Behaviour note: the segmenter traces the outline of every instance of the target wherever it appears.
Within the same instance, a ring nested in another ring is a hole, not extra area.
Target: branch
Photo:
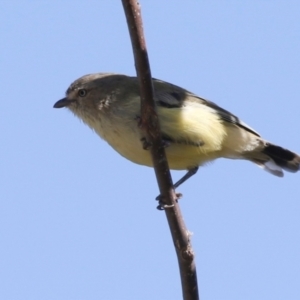
[[[194,253],[190,241],[190,235],[184,223],[173,186],[173,184],[165,153],[164,146],[162,142],[158,116],[157,117],[152,80],[142,22],[140,6],[136,0],[122,0],[123,7],[125,12],[133,50],[136,70],[140,86],[141,106],[141,125],[145,132],[147,141],[151,143],[151,154],[157,180],[161,196],[168,207],[165,210],[166,215],[176,251],[179,264],[181,278],[183,297],[186,300],[194,300],[199,299],[197,282],[196,267],[194,261]]]

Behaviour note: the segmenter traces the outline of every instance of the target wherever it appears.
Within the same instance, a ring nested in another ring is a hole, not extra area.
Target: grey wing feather
[[[160,106],[168,108],[177,108],[182,107],[184,99],[186,97],[184,92],[179,92],[177,91],[171,92],[159,91],[161,92],[156,92],[155,96],[157,104]]]

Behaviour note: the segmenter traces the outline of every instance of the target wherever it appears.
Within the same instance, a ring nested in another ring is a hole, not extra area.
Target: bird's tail
[[[283,177],[283,170],[291,172],[296,172],[300,170],[300,156],[288,150],[276,145],[272,144],[268,142],[265,142],[265,146],[261,152],[263,154],[267,157],[267,160],[258,158],[252,159],[251,160],[265,170],[274,175],[279,177]]]

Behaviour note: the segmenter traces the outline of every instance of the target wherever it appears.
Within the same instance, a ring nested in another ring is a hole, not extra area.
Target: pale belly
[[[218,157],[217,152],[211,153],[204,153],[200,146],[185,145],[179,144],[171,143],[165,147],[165,150],[170,169],[179,170],[184,170],[189,169],[196,166],[199,166]],[[120,135],[118,139],[106,139],[109,144],[121,155],[131,161],[138,164],[153,167],[150,149],[144,149],[142,142],[134,137],[131,140],[128,135],[125,141]]]

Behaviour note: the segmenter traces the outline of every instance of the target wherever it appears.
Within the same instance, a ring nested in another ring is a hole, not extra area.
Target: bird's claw
[[[149,150],[151,148],[152,144],[152,143],[148,141],[145,137],[144,137],[139,140],[142,142],[142,146],[144,150]],[[164,148],[165,148],[169,147],[171,143],[170,142],[170,141],[163,139],[162,140],[162,144]]]
[[[160,195],[156,197],[156,199],[159,203],[159,205],[157,207],[158,210],[163,210],[174,207],[174,204],[169,205],[164,202],[164,197],[161,195]],[[180,193],[175,193],[176,197],[176,204],[180,198],[182,198],[183,195]]]
[[[174,204],[170,205],[160,203],[157,207],[158,210],[163,210],[174,207]]]
[[[149,150],[151,148],[152,144],[151,142],[147,141],[148,140],[144,137],[140,139],[142,143],[143,149],[145,150]]]

